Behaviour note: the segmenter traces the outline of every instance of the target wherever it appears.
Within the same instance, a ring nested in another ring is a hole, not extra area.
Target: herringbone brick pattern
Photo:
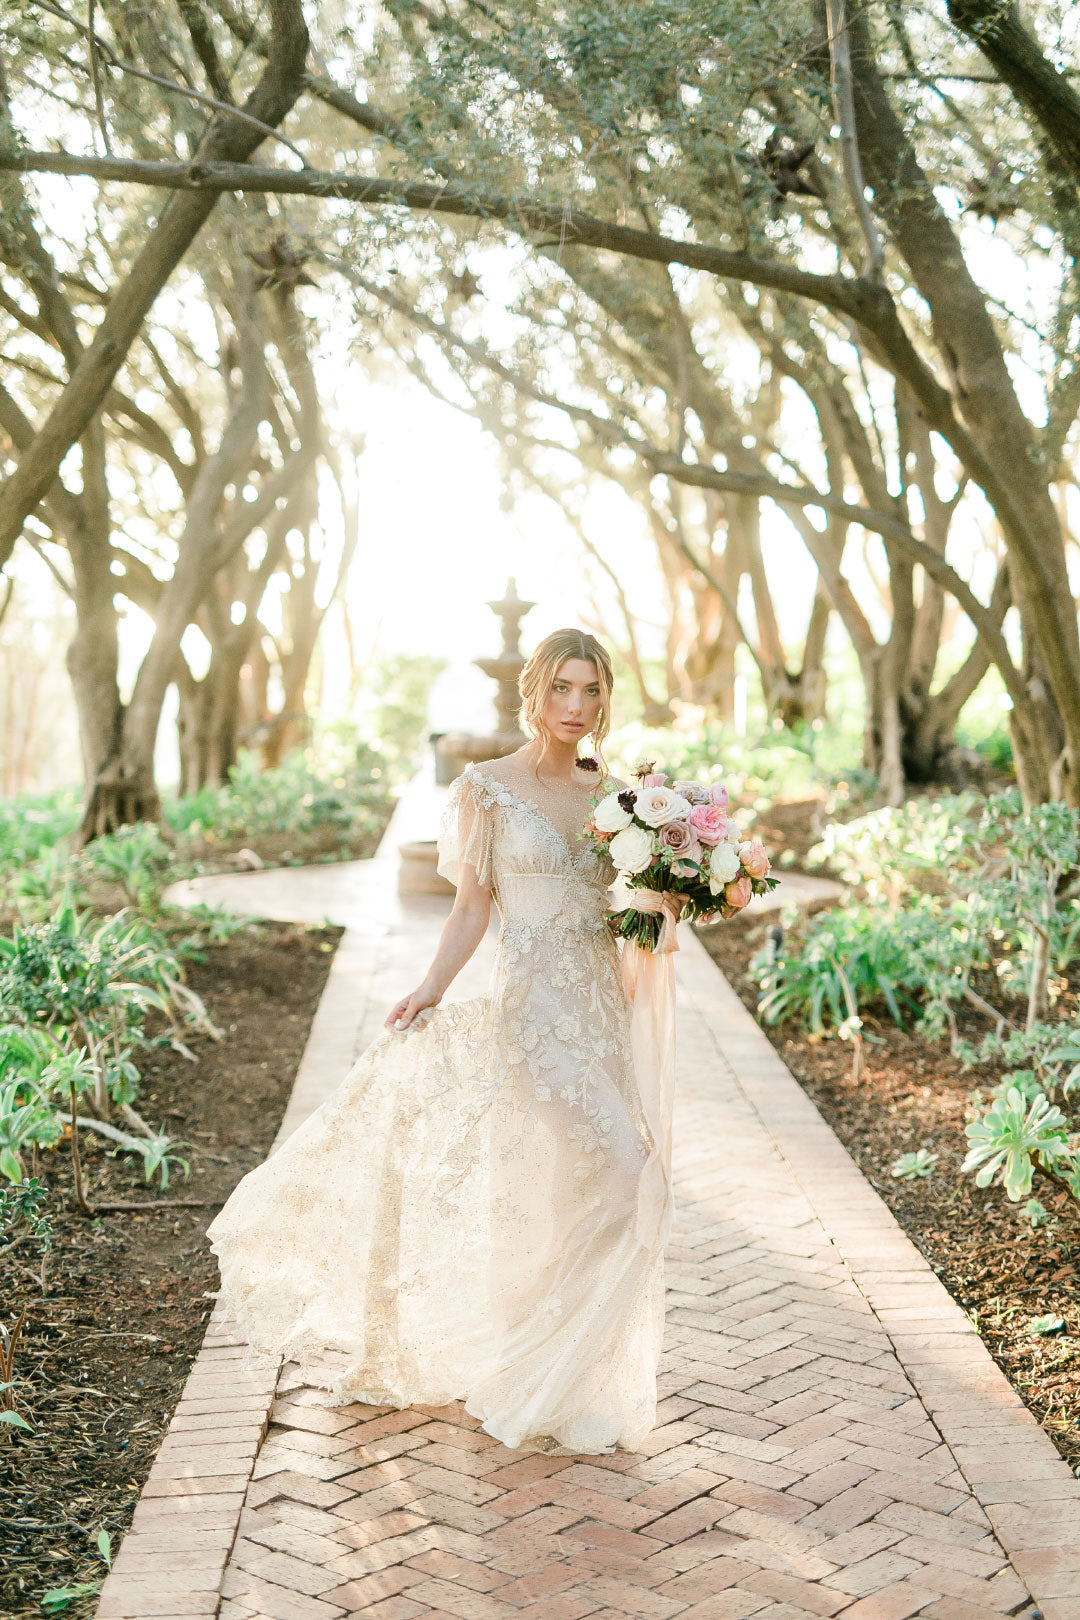
[[[165,1441],[178,1493],[142,1503],[142,1528],[183,1549],[165,1575],[140,1535],[125,1541],[99,1610],[101,1620],[215,1613],[225,1620],[601,1620],[802,1620],[843,1615],[844,1620],[960,1620],[1034,1613],[1028,1585],[1036,1580],[1044,1620],[1080,1620],[1079,1508],[1073,1480],[969,1331],[957,1331],[946,1296],[895,1226],[844,1188],[840,1169],[823,1174],[831,1216],[848,1234],[843,1253],[824,1223],[793,1167],[717,1048],[716,1029],[691,995],[680,1012],[680,1095],[676,1126],[678,1217],[668,1257],[669,1305],[658,1424],[640,1455],[570,1458],[508,1452],[461,1409],[328,1407],[326,1393],[303,1386],[288,1364],[279,1375],[268,1428],[252,1464],[251,1427],[209,1428],[191,1408]],[[214,1407],[224,1424],[245,1393],[225,1335],[214,1347],[227,1388]],[[239,1483],[245,1494],[227,1563],[224,1527]],[[788,1125],[806,1123],[795,1102]]]

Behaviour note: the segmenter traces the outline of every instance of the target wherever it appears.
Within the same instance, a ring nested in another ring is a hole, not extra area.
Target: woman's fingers
[[[386,1020],[386,1026],[400,1033],[404,1032],[415,1022],[424,1023],[428,1020],[437,1001],[419,992],[416,992],[405,998],[394,1007]]]
[[[390,1012],[385,1022],[387,1027],[400,1029],[406,1027],[411,1018],[409,1010],[412,997],[405,997]]]

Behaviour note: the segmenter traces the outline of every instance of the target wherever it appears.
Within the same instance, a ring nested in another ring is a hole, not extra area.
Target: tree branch
[[[92,28],[48,0],[28,0],[32,4],[59,18],[87,39],[91,60],[95,67],[95,93],[99,96],[96,68],[99,59],[104,59],[116,70],[182,96],[237,121],[244,123],[284,145],[299,158],[304,169],[310,167],[302,151],[291,141],[270,125],[233,104],[158,75],[119,58],[109,44],[94,32]],[[108,133],[104,123],[104,112],[100,111],[104,143],[109,153]]]
[[[826,0],[830,56],[831,82],[835,117],[840,128],[845,179],[865,242],[867,255],[864,273],[873,280],[881,280],[884,268],[884,249],[866,195],[866,189],[857,137],[846,13],[846,0]]]
[[[6,562],[28,517],[48,491],[66,454],[97,414],[152,305],[215,206],[216,192],[172,195],[126,277],[112,297],[90,345],[83,351],[66,387],[39,432],[0,491],[0,567]],[[272,125],[283,119],[299,95],[308,47],[308,35],[299,0],[268,0],[271,19],[271,50],[264,73],[244,106],[262,124]],[[244,161],[262,141],[260,132],[221,114],[211,122],[203,141],[203,153],[209,161]],[[23,163],[9,153],[0,164],[13,172],[23,169]]]
[[[1080,95],[1060,70],[1047,60],[1034,37],[1024,26],[1017,5],[1010,0],[948,0],[948,17],[959,30],[971,39],[1009,87],[1034,123],[1041,139],[1066,167],[1075,182],[1080,182]]]

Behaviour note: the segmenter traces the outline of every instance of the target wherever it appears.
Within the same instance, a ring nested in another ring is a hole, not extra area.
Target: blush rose
[[[725,838],[725,824],[728,819],[721,808],[710,803],[693,807],[689,817],[690,824],[702,844],[709,846],[716,846]]]

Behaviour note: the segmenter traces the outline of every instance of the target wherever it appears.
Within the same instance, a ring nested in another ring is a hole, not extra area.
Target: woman
[[[605,921],[612,870],[580,838],[596,789],[613,785],[593,759],[578,760],[578,741],[589,734],[598,753],[610,724],[612,673],[609,655],[591,634],[564,629],[546,637],[521,672],[522,713],[533,739],[510,756],[467,768],[453,785],[439,845],[441,871],[457,885],[456,902],[423,982],[390,1011],[386,1031],[363,1053],[338,1089],[268,1161],[244,1178],[208,1231],[221,1265],[223,1299],[254,1347],[299,1361],[309,1381],[332,1389],[339,1399],[397,1406],[463,1401],[485,1430],[511,1448],[588,1453],[637,1448],[653,1425],[663,1310],[662,1246],[670,1203],[661,1130],[638,1082],[655,1049],[634,1030],[616,945]],[[493,895],[502,920],[490,996],[442,1007],[440,998],[485,935]]]

